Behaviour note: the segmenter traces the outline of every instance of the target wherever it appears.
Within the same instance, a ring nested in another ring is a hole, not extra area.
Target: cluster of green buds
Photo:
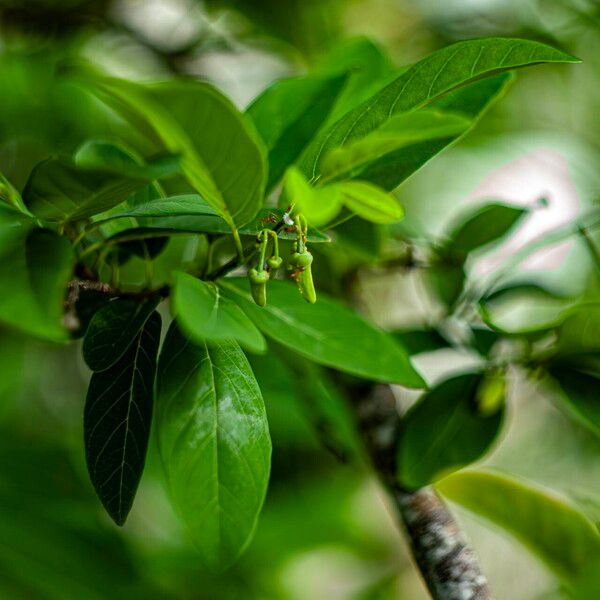
[[[259,262],[256,267],[250,269],[248,275],[250,282],[252,297],[257,305],[263,307],[266,305],[267,297],[267,283],[270,278],[270,272],[275,271],[281,267],[282,263],[282,259],[279,255],[278,237],[276,232],[268,229],[264,229],[258,235],[257,240],[260,250]],[[273,238],[273,251],[271,256],[267,259],[267,252],[269,244],[269,238]]]
[[[312,275],[311,267],[313,260],[313,256],[308,250],[306,245],[307,239],[307,223],[305,218],[301,215],[297,215],[294,220],[296,232],[296,239],[294,243],[292,254],[289,260],[288,269],[290,273],[290,277],[296,281],[301,295],[308,303],[316,303],[316,293]]]
[[[296,215],[293,221],[286,212],[286,225],[290,226],[291,231],[297,233],[287,267],[289,277],[296,281],[300,294],[308,303],[316,303],[316,294],[311,267],[313,260],[313,255],[307,250],[307,220],[301,215]],[[267,285],[272,273],[278,270],[282,265],[283,261],[279,253],[278,234],[270,229],[262,229],[257,237],[257,245],[259,252],[259,259],[257,265],[248,271],[248,276],[250,283],[251,292],[254,302],[259,306],[264,307],[267,302]],[[271,255],[267,257],[271,238],[273,243]]]

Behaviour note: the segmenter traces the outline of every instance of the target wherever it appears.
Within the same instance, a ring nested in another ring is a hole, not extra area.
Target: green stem
[[[242,263],[244,262],[244,251],[240,236],[236,227],[232,227],[232,232],[237,253],[239,261]]]

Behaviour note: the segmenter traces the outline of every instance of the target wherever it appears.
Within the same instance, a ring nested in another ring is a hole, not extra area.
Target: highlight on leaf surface
[[[270,470],[271,444],[262,396],[247,359],[235,342],[195,343],[185,336],[174,321],[170,328],[162,348],[158,367],[156,409],[156,433],[170,497],[204,563],[213,570],[219,571],[231,565],[241,554],[251,540],[266,493]]]

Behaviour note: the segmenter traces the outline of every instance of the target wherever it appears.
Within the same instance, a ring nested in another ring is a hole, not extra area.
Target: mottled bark
[[[474,552],[464,538],[456,521],[443,501],[433,489],[424,489],[413,492],[401,489],[394,475],[395,447],[400,419],[395,400],[390,388],[386,386],[377,386],[373,392],[358,403],[357,408],[360,429],[375,468],[391,496],[400,519],[408,535],[413,555],[433,600],[488,600],[492,598],[485,576],[481,570]]]

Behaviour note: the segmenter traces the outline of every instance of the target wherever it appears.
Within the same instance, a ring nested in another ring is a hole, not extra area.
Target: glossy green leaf
[[[200,196],[193,194],[174,196],[165,198],[161,197],[152,199],[147,202],[137,204],[131,207],[128,207],[121,211],[110,215],[100,221],[95,221],[94,226],[118,219],[129,218],[133,218],[197,216],[209,216],[219,218],[218,212],[204,201]]]
[[[550,374],[558,383],[561,389],[555,396],[556,400],[568,415],[587,428],[600,439],[600,400],[597,393],[600,388],[600,378],[595,374],[588,373],[566,365],[556,364],[550,368]]]
[[[159,157],[147,163],[144,159],[132,150],[120,144],[105,140],[89,140],[78,149],[74,156],[74,161],[77,166],[84,169],[95,169],[129,177],[143,179],[149,181],[171,176],[180,172],[179,159],[178,155],[171,155]]]
[[[388,224],[401,220],[404,215],[404,210],[396,198],[392,195],[378,187],[367,182],[357,181],[339,182],[332,186],[326,186],[323,190],[333,186],[338,192],[342,202],[349,210],[365,220],[378,224]]]
[[[600,556],[600,536],[594,524],[568,502],[528,483],[494,472],[467,471],[455,474],[437,484],[437,488],[443,495],[474,513],[481,516],[510,533],[560,577],[566,580],[573,580]]]
[[[97,372],[106,370],[117,362],[134,342],[145,323],[159,303],[159,298],[140,299],[121,297],[112,300],[97,311],[90,321],[83,343],[83,355],[86,363],[90,369]]]
[[[389,153],[361,166],[354,174],[354,178],[369,181],[387,190],[393,190],[437,155],[457,142],[466,132],[460,134],[416,143]],[[429,105],[431,109],[462,115],[474,126],[482,116],[504,93],[514,79],[511,73],[504,73],[493,77],[472,83],[440,98]]]
[[[0,321],[37,337],[53,341],[66,341],[67,333],[62,324],[64,298],[67,293],[67,285],[73,271],[74,259],[71,245],[67,239],[48,230],[33,228],[32,223],[8,208],[0,211],[0,288],[11,291],[0,296]]]
[[[492,415],[484,416],[478,410],[476,399],[477,392],[483,377],[478,374],[464,374],[445,380],[424,394],[402,419],[400,435],[397,450],[397,475],[400,483],[410,489],[419,489],[479,459],[490,448],[500,429],[503,419],[503,410],[499,410]]]
[[[198,344],[216,342],[226,342],[234,340],[244,347],[253,352],[263,353],[266,349],[266,343],[263,336],[253,323],[237,305],[221,293],[220,289],[212,282],[206,282],[184,273],[177,273],[175,279],[172,298],[172,308],[175,316],[180,326],[187,335]]]
[[[162,198],[158,198],[118,213],[113,214],[94,225],[132,217],[139,219],[144,219],[144,229],[149,232],[153,231],[158,234],[162,229],[165,233],[174,232],[205,233],[230,233],[230,226],[213,209],[202,201],[198,195],[185,195]],[[255,219],[238,230],[241,235],[255,237],[264,227],[272,227],[282,219],[284,211],[276,208],[261,209]],[[308,228],[308,241],[315,243],[329,241],[329,237],[313,227]],[[279,232],[280,239],[295,239],[295,233],[283,230]],[[127,236],[126,231],[119,231],[117,236]]]
[[[268,304],[263,308],[256,306],[252,300],[247,281],[243,279],[224,279],[219,282],[229,296],[239,304],[246,313],[266,335],[292,350],[317,363],[359,376],[379,381],[399,383],[408,387],[424,387],[424,382],[412,366],[404,349],[395,342],[391,336],[376,328],[352,310],[320,293],[316,304],[310,305],[301,298],[295,285],[282,281],[270,281],[268,289]]]
[[[153,387],[156,369],[156,359],[160,337],[161,323],[160,315],[154,311],[123,356],[108,369],[93,374],[89,385],[84,412],[84,437],[87,467],[94,488],[105,509],[118,526],[124,523],[131,508],[144,467],[152,417]]]
[[[263,399],[246,358],[236,343],[194,344],[173,323],[166,337],[159,361],[157,385],[156,428],[159,448],[171,499],[204,562],[213,569],[220,570],[232,564],[244,550],[252,537],[265,496],[269,477],[271,446]]]
[[[180,165],[190,183],[205,201],[221,215],[230,225],[240,227],[252,220],[262,206],[267,173],[265,150],[249,122],[235,108],[226,98],[210,85],[192,80],[181,80],[149,85],[140,85],[114,79],[102,79],[95,83],[102,92],[142,116],[152,127],[168,151],[181,155]]]
[[[393,116],[380,127],[364,137],[354,142],[335,149],[325,156],[323,160],[323,179],[327,181],[352,177],[366,165],[386,155],[411,145],[428,140],[453,137],[463,133],[471,126],[471,121],[459,114],[445,113],[438,111],[425,109],[418,111],[398,114]]]
[[[267,190],[271,189],[278,183],[287,167],[293,164],[327,118],[348,77],[343,74],[331,77],[299,77],[277,81],[254,100],[247,110],[268,149],[269,167],[269,176],[267,184]]]
[[[136,190],[141,188],[149,181],[144,178],[116,175],[110,171],[81,169],[67,159],[58,159],[50,158],[39,163],[32,171],[23,192],[23,198],[28,209],[37,217],[44,220],[64,222],[86,218],[103,212],[119,204]]]
[[[469,253],[480,248],[497,241],[509,233],[530,210],[525,208],[499,203],[490,203],[469,212],[468,217],[460,219],[461,223],[453,229],[444,245],[444,251],[452,254],[457,260],[461,260]]]
[[[503,38],[490,38],[459,42],[437,51],[417,63],[380,91],[345,115],[316,138],[305,153],[302,163],[303,170],[311,179],[321,174],[323,157],[331,150],[363,137],[381,125],[393,115],[418,108],[455,89],[473,81],[502,71],[544,62],[579,62],[576,58],[543,44],[531,41]]]

